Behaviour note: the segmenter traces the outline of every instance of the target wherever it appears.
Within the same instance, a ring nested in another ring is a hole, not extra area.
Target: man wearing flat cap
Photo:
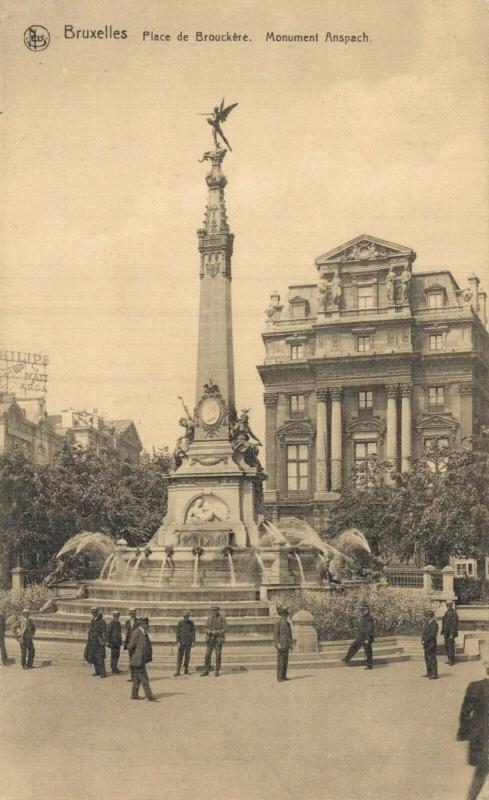
[[[289,652],[293,647],[293,641],[291,624],[288,620],[289,608],[284,606],[279,609],[280,618],[275,625],[274,630],[274,642],[277,653],[277,681],[281,682],[289,680],[287,677],[287,670],[288,666]]]
[[[363,646],[366,658],[366,664],[365,669],[371,670],[373,667],[373,653],[372,644],[374,640],[374,621],[370,613],[368,603],[363,602],[360,609],[361,614],[354,640],[350,646],[346,655],[342,660],[348,665],[358,650]]]
[[[120,612],[114,610],[112,618],[107,627],[107,645],[109,646],[111,653],[111,672],[117,674],[121,672],[118,668],[118,663],[122,641],[121,623],[119,622]]]
[[[107,637],[107,627],[102,614],[97,607],[91,607],[92,618],[89,627],[86,647],[84,656],[86,661],[94,666],[94,671],[93,676],[97,676],[102,678],[106,678],[105,657],[106,655],[105,648]]]
[[[125,629],[124,650],[127,650],[131,636],[138,624],[137,617],[137,608],[128,608],[129,619],[125,623]],[[128,679],[128,683],[133,681],[133,675],[130,667],[131,675]]]
[[[21,665],[23,669],[32,669],[35,655],[35,650],[33,640],[36,631],[36,627],[34,623],[30,618],[30,609],[24,608],[22,612],[22,617],[15,627],[15,632],[20,645],[21,657]]]
[[[226,625],[226,621],[225,617],[220,611],[219,606],[212,606],[206,625],[206,639],[207,647],[205,657],[205,666],[201,676],[204,677],[209,675],[211,668],[211,660],[213,651],[215,650],[215,677],[218,677],[220,673],[222,649],[223,643],[225,639]]]

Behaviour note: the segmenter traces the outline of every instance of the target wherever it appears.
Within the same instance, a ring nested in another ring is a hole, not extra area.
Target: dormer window
[[[309,303],[305,298],[297,296],[293,298],[289,301],[290,315],[292,319],[304,319],[308,316],[309,312]]]
[[[432,285],[426,289],[427,304],[429,308],[443,308],[446,304],[446,293],[445,288],[439,285]]]

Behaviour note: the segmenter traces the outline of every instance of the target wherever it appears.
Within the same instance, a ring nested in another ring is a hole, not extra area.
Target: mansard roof
[[[315,263],[317,267],[340,262],[363,262],[374,259],[386,259],[394,257],[407,257],[410,261],[414,261],[416,257],[416,253],[410,248],[375,237],[369,234],[362,234],[317,257]]]

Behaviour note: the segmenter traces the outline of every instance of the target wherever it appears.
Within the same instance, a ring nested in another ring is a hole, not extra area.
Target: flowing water
[[[163,580],[163,574],[164,570],[167,560],[167,554],[165,553],[163,557],[162,563],[159,574],[159,583],[162,584]]]
[[[135,584],[136,580],[139,566],[141,561],[145,556],[144,552],[142,552],[138,557],[134,567],[130,582]]]
[[[236,579],[233,560],[232,555],[229,551],[227,554],[228,563],[230,572],[230,581],[232,585],[236,585]]]
[[[106,559],[103,565],[100,575],[99,579],[102,580],[104,579],[105,573],[109,568],[109,565],[114,561],[115,557],[115,553],[111,553]]]
[[[193,585],[198,587],[199,583],[198,571],[199,569],[199,557],[198,553],[195,554],[194,568]]]
[[[305,585],[305,577],[302,562],[300,556],[298,552],[295,552],[294,555],[296,559],[299,569],[300,577],[300,581],[301,585]]]
[[[83,531],[71,537],[65,543],[58,553],[56,558],[60,558],[69,553],[78,554],[84,550],[90,550],[93,552],[98,553],[106,557],[114,552],[116,546],[114,540],[108,535],[98,532]]]
[[[270,576],[262,557],[260,553],[254,549],[253,554],[260,567],[264,581],[267,583],[270,583]]]

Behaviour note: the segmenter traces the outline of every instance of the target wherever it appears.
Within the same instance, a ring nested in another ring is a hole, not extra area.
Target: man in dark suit
[[[36,631],[36,627],[34,623],[30,618],[30,609],[24,608],[22,612],[22,617],[16,626],[15,631],[20,645],[21,655],[21,664],[23,669],[32,669],[35,655],[35,650],[33,640]]]
[[[451,666],[455,665],[455,641],[458,635],[458,625],[459,619],[454,607],[453,601],[447,601],[447,610],[443,616],[442,625],[442,634],[444,638],[446,655],[448,660],[447,664]]]
[[[0,612],[0,653],[3,666],[9,666],[9,662],[5,644],[6,620],[4,614]]]
[[[184,671],[185,674],[189,674],[189,666],[191,649],[195,641],[195,626],[192,620],[190,620],[190,614],[187,610],[177,625],[176,640],[178,647],[176,671],[174,677],[179,676],[183,661]]]
[[[208,618],[206,628],[206,639],[207,647],[205,657],[205,667],[200,677],[208,676],[211,669],[211,660],[213,651],[215,650],[215,677],[218,677],[220,673],[222,649],[225,640],[226,624],[226,620],[224,615],[220,613],[219,606],[213,606]]]
[[[425,624],[422,633],[422,644],[424,649],[424,653],[427,672],[426,676],[430,679],[438,679],[437,658],[437,636],[439,628],[432,610],[425,611]]]
[[[461,711],[459,728],[457,736],[458,741],[469,741],[468,763],[476,767],[466,800],[475,800],[479,794],[484,784],[489,771],[489,758],[488,754],[489,742],[489,677],[489,666],[486,666],[486,678],[479,681],[471,682],[467,688]]]
[[[137,608],[128,608],[129,619],[125,623],[125,631],[124,650],[127,650],[131,636],[138,624],[137,615]],[[133,675],[130,667],[131,675],[128,679],[128,683],[133,681]]]
[[[106,677],[105,659],[106,653],[105,648],[107,636],[107,628],[102,614],[97,607],[91,607],[92,619],[90,623],[85,651],[85,660],[94,666],[94,671],[93,676]]]
[[[147,701],[156,701],[150,686],[146,668],[146,664],[152,661],[152,644],[148,634],[149,624],[149,618],[141,618],[132,632],[128,647],[131,669],[133,676],[133,681],[131,699],[139,699],[139,688],[142,684]]]
[[[289,607],[283,607],[279,610],[280,618],[275,625],[274,630],[274,642],[277,653],[277,681],[281,682],[289,680],[287,677],[287,670],[288,666],[289,652],[293,647],[293,640],[291,624],[288,620]]]
[[[119,622],[120,612],[114,610],[112,619],[107,626],[107,645],[109,646],[111,653],[111,672],[117,674],[121,672],[118,668],[118,663],[122,641],[121,623]]]
[[[368,605],[365,601],[361,607],[361,614],[355,638],[350,646],[346,655],[342,660],[348,664],[359,649],[363,646],[366,658],[366,665],[365,669],[373,669],[373,651],[372,644],[374,640],[374,620],[370,614]]]

